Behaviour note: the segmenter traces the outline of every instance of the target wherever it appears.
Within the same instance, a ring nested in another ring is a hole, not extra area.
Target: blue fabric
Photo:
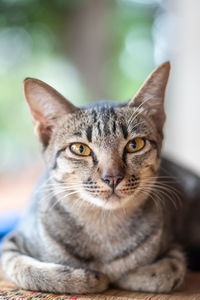
[[[0,212],[0,249],[1,247],[1,241],[4,235],[5,235],[11,231],[16,227],[19,222],[21,218],[21,212],[17,211],[7,211],[5,212]]]

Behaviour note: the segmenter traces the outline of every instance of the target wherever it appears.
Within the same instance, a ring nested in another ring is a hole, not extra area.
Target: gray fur
[[[2,247],[2,267],[8,278],[22,288],[26,289],[59,293],[89,293],[100,292],[108,288],[110,283],[125,289],[154,292],[170,292],[180,287],[183,283],[186,270],[186,263],[182,248],[185,245],[200,245],[200,237],[198,231],[199,222],[198,213],[193,221],[196,229],[189,225],[189,217],[195,204],[199,205],[200,180],[197,176],[167,160],[160,157],[162,142],[162,128],[164,120],[164,112],[162,106],[164,89],[167,82],[163,75],[167,66],[163,65],[155,71],[150,79],[133,100],[118,106],[111,103],[100,103],[77,109],[71,105],[66,114],[63,113],[63,100],[60,95],[56,115],[45,111],[46,126],[33,111],[37,125],[36,130],[41,142],[45,145],[44,154],[47,166],[47,171],[37,188],[24,218],[18,228],[4,239]],[[50,93],[54,105],[55,90],[36,80],[28,79],[32,89],[25,88],[27,100],[31,108],[37,104],[42,111],[40,94],[30,95],[33,88],[42,89],[43,101],[45,93]],[[92,155],[86,158],[77,156],[70,151],[70,144],[76,142],[87,144],[92,150]],[[127,153],[126,143],[137,136],[145,138],[145,147],[137,153]],[[102,179],[105,174],[112,178],[120,175],[120,182],[115,189],[116,196]],[[156,106],[150,98],[147,107],[145,101],[149,85],[156,95]],[[158,92],[155,85],[155,77],[158,83]],[[35,96],[34,104],[30,103]],[[161,78],[164,83],[161,87]]]

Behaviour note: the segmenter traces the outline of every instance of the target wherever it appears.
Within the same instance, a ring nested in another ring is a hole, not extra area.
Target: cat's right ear
[[[170,62],[165,62],[152,72],[146,80],[135,96],[128,102],[128,106],[132,106],[138,108],[142,107],[144,113],[148,115],[154,122],[159,132],[162,132],[162,128],[165,120],[164,101],[165,91],[168,80],[170,69]]]
[[[49,143],[55,122],[58,118],[62,116],[72,112],[78,109],[54,89],[50,86],[43,82],[39,80],[31,78],[24,79],[24,91],[25,97],[30,109],[33,120],[34,128],[36,134],[39,138],[39,139],[45,148]]]

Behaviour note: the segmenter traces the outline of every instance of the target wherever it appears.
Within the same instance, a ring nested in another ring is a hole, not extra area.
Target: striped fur
[[[164,93],[169,72],[169,64],[166,63],[153,72],[136,96],[127,103],[117,105],[110,102],[97,103],[81,108],[77,108],[46,84],[36,79],[26,79],[25,84],[25,95],[32,113],[35,131],[43,145],[47,171],[44,177],[39,184],[24,218],[18,228],[4,239],[2,247],[2,267],[7,276],[20,287],[26,289],[59,293],[91,293],[104,291],[111,283],[123,289],[157,292],[169,292],[180,287],[183,283],[186,270],[185,258],[180,245],[187,242],[182,234],[186,229],[184,221],[187,217],[189,199],[195,200],[198,193],[191,193],[186,183],[188,177],[193,179],[195,186],[199,186],[199,179],[192,174],[161,158],[162,136],[162,129],[165,118],[163,106]],[[78,142],[90,146],[91,154],[85,158],[71,152],[70,144]],[[145,140],[144,148],[134,153],[128,153],[126,146],[128,142],[139,136]]]

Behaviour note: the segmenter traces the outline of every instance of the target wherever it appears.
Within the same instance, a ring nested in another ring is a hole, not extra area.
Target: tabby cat
[[[43,146],[43,152],[47,168],[46,173],[39,184],[25,215],[18,228],[3,240],[1,264],[4,272],[10,280],[23,289],[59,293],[95,293],[104,291],[110,285],[129,290],[138,291],[167,293],[177,289],[183,284],[186,271],[186,258],[182,246],[200,246],[200,234],[198,230],[200,223],[197,212],[199,208],[200,182],[199,178],[188,171],[161,157],[161,151],[163,135],[162,131],[165,118],[163,103],[165,90],[169,74],[170,66],[168,62],[158,67],[148,78],[134,98],[127,103],[115,104],[108,102],[100,102],[77,108],[51,87],[37,79],[27,78],[24,83],[25,97],[31,110],[35,132]]]

